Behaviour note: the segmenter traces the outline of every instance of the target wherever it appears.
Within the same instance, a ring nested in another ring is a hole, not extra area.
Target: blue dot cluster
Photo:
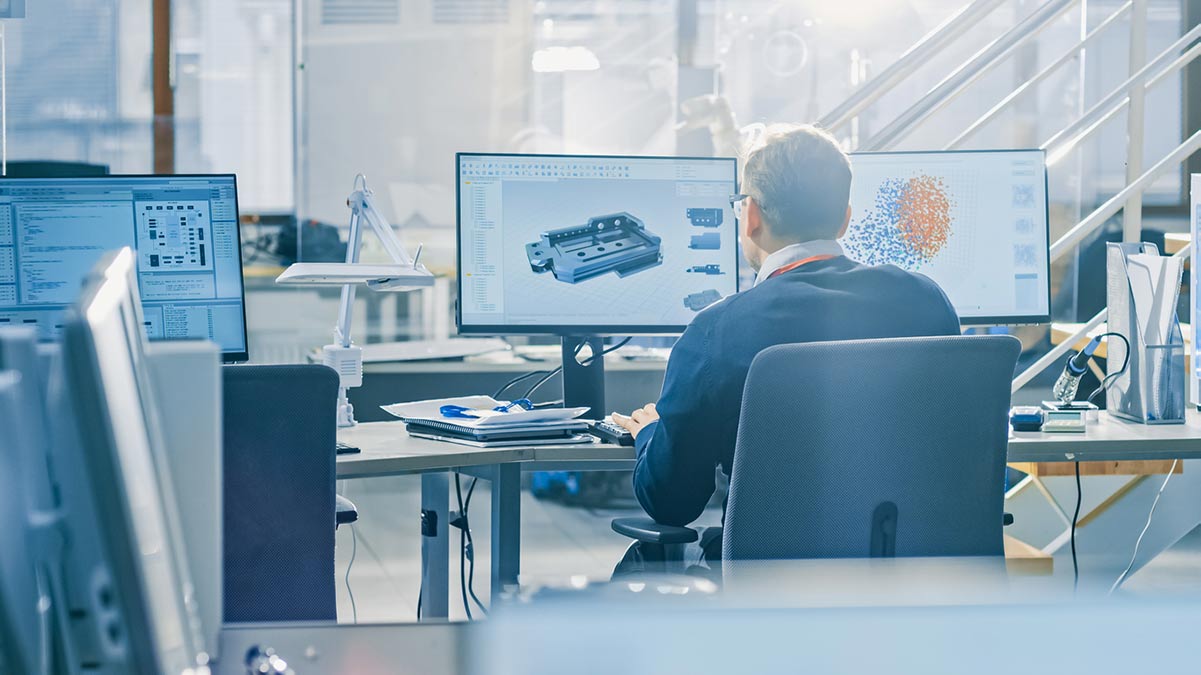
[[[886,179],[877,190],[874,209],[865,215],[848,233],[843,241],[851,257],[865,264],[872,265],[892,264],[907,270],[917,270],[925,260],[920,253],[905,237],[899,225],[901,202],[909,182],[901,179]]]

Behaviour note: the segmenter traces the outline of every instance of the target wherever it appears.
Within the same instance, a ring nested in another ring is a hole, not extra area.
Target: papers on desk
[[[516,409],[502,414],[476,418],[449,418],[440,413],[443,406],[459,406],[469,409],[489,409],[509,403],[499,401],[487,396],[469,396],[392,404],[381,408],[387,412],[407,422],[414,421],[451,423],[466,429],[498,428],[508,428],[568,421],[578,418],[590,409],[586,407],[568,408],[547,408],[531,410]]]
[[[495,448],[585,444],[597,442],[594,437],[584,434],[573,434],[558,438],[533,438],[509,440],[500,440],[484,441],[458,437],[430,432],[417,431],[410,429],[410,437],[446,442],[461,445],[480,448]]]
[[[578,418],[589,408],[552,408],[532,410],[515,409],[510,412],[477,418],[447,417],[441,413],[443,406],[459,406],[473,410],[487,410],[505,404],[487,396],[471,396],[393,404],[381,408],[404,421],[411,436],[469,445],[476,447],[508,447],[521,445],[586,443],[593,441],[590,436],[582,435],[588,428],[586,422]]]

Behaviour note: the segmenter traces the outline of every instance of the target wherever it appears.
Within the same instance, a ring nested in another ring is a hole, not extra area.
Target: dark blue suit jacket
[[[679,339],[668,362],[664,386],[656,407],[661,419],[643,429],[636,438],[637,461],[634,473],[635,494],[645,510],[658,523],[683,526],[698,518],[715,489],[715,465],[729,475],[732,466],[743,388],[752,359],[763,349],[778,344],[873,338],[960,334],[957,314],[939,287],[928,278],[890,266],[866,266],[841,256],[809,263],[769,279],[748,290],[723,300],[700,313]]]

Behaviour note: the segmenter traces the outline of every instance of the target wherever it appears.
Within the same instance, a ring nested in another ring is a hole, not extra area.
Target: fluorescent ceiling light
[[[543,73],[565,72],[572,71],[590,71],[599,69],[600,65],[598,58],[590,49],[582,46],[553,46],[535,51],[532,57],[531,64],[533,71]]]

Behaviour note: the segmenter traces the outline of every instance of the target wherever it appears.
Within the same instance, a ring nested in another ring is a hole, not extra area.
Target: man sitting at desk
[[[961,331],[956,313],[941,289],[929,279],[891,265],[867,266],[846,258],[837,240],[846,232],[850,219],[851,168],[849,159],[830,135],[811,126],[769,132],[764,144],[749,154],[745,162],[743,194],[732,196],[744,254],[757,275],[752,288],[717,303],[698,314],[673,348],[659,400],[627,416],[613,414],[613,421],[634,433],[637,457],[634,475],[635,494],[646,513],[659,523],[684,527],[699,517],[715,490],[715,465],[728,476],[732,467],[742,393],[751,362],[761,350],[778,344],[891,337],[954,335]],[[720,560],[721,528],[708,528],[686,556],[686,562],[716,571]],[[644,552],[634,543],[618,567],[617,574],[641,570]],[[870,364],[863,364],[864,377],[871,377]]]

